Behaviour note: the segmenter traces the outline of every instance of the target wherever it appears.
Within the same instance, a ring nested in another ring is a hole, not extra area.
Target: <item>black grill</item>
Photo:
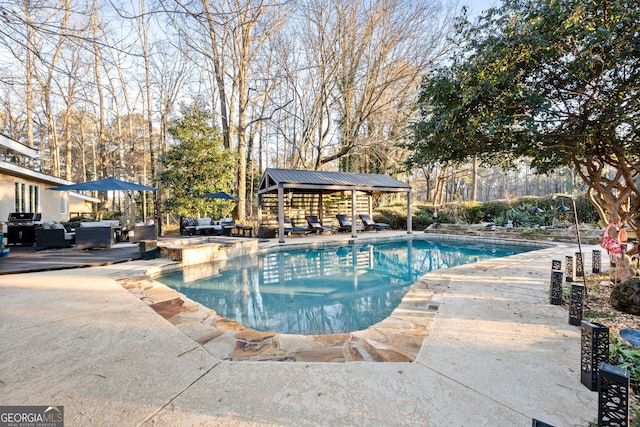
[[[40,224],[41,214],[37,213],[15,212],[9,213],[8,222],[8,244],[19,245],[33,245],[35,242],[35,230]]]

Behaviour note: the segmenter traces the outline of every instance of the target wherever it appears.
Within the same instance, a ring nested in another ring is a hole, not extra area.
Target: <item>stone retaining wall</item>
[[[158,242],[158,257],[180,262],[184,266],[207,263],[224,260],[243,255],[254,253],[258,250],[258,241],[255,239],[248,239],[213,237],[195,238],[175,239],[168,242]]]

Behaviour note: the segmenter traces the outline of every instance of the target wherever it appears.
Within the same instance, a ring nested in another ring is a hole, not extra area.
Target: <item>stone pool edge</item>
[[[218,314],[214,310],[190,299],[181,293],[153,279],[172,270],[184,268],[184,263],[172,263],[147,269],[143,274],[118,279],[122,286],[214,356],[226,361],[272,361],[340,363],[353,362],[414,362],[438,312],[441,297],[446,292],[448,280],[437,277],[429,278],[431,272],[421,277],[414,283],[390,316],[364,330],[348,333],[325,335],[300,335],[256,331]],[[436,235],[431,234],[423,236],[404,236],[408,238],[448,240],[452,241],[487,240],[502,244],[517,244],[541,249],[555,246],[554,242],[544,242],[503,239],[476,238],[468,236]],[[266,247],[255,252],[265,252],[303,246],[335,245],[338,241],[320,242]],[[377,237],[366,241],[397,240],[403,236]],[[481,269],[484,262],[495,262],[495,258],[475,263]],[[222,259],[232,259],[236,254]],[[229,248],[229,242],[222,243]],[[341,243],[349,244],[348,240]]]

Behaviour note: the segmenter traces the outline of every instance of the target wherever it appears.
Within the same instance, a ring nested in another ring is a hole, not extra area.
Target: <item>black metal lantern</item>
[[[593,250],[592,253],[592,273],[597,274],[601,273],[601,251],[599,250]]]
[[[581,383],[592,391],[598,391],[598,367],[600,362],[609,363],[609,328],[601,324],[582,321],[581,324]]]
[[[571,294],[569,312],[569,325],[580,326],[581,324],[583,312],[583,300],[585,287],[581,284],[576,283],[572,283],[571,288]]]
[[[573,256],[566,256],[565,261],[565,278],[566,282],[573,282],[575,277],[574,278],[575,270],[575,260]]]
[[[617,426],[624,427],[629,426],[629,391],[630,375],[629,370],[601,362],[598,368],[599,385],[598,390],[598,426]]]
[[[551,274],[550,293],[550,304],[555,305],[562,305],[562,293],[563,275],[562,271],[553,270]]]
[[[575,255],[575,261],[576,259],[575,266],[575,276],[578,277],[582,277],[584,274],[584,270],[583,257],[581,252],[576,252]]]

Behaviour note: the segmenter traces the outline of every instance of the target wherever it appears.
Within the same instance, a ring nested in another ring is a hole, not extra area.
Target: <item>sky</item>
[[[501,0],[461,0],[460,4],[469,6],[469,17],[475,17],[479,15],[484,11],[492,7],[497,6],[501,4]]]

